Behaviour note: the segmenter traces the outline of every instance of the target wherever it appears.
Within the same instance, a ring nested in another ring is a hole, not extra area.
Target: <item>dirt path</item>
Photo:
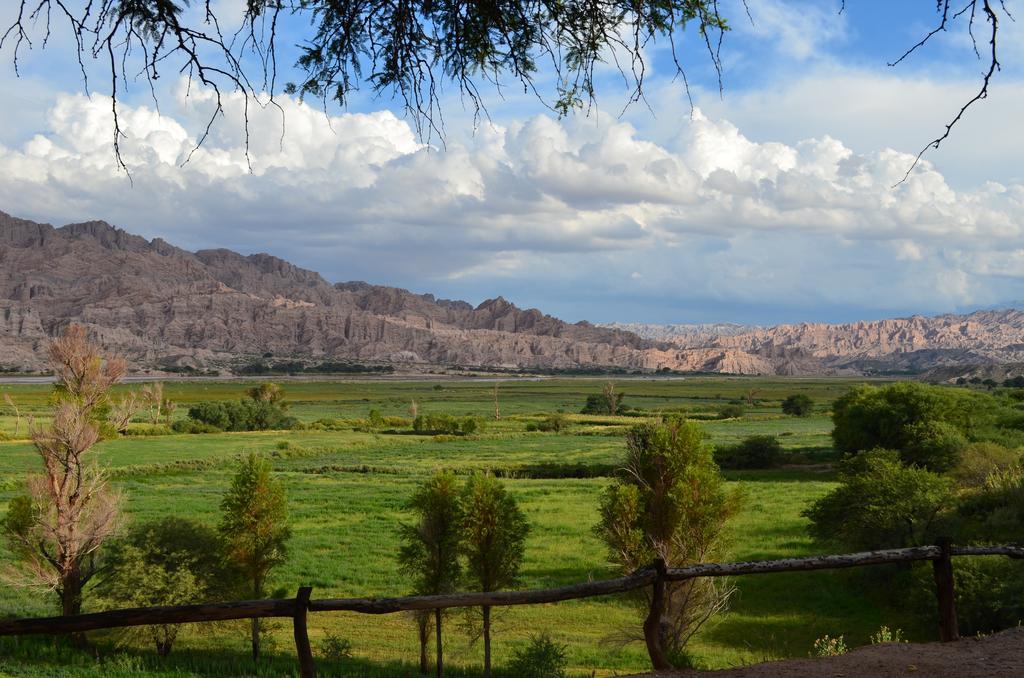
[[[688,671],[645,674],[648,678],[698,678],[706,676],[720,677],[785,678],[861,678],[919,676],[923,678],[1004,678],[1024,677],[1024,628],[1019,627],[983,638],[968,638],[955,643],[891,644],[862,647],[835,658],[789,660],[759,664],[740,668],[709,672]]]

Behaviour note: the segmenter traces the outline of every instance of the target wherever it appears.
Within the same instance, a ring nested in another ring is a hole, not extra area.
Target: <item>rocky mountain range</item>
[[[319,275],[267,254],[243,255],[224,249],[188,252],[159,239],[147,240],[97,220],[55,227],[0,214],[0,368],[27,371],[43,368],[46,341],[70,322],[82,323],[107,349],[124,354],[136,369],[237,368],[255,360],[332,361],[419,366],[429,365],[535,369],[605,368],[646,371],[718,372],[744,374],[849,374],[1024,363],[1024,313],[1015,310],[979,312],[961,316],[917,317],[837,325],[805,324],[757,328],[729,324],[660,326],[570,324],[533,309],[523,310],[501,297],[476,305],[359,282],[330,283]]]

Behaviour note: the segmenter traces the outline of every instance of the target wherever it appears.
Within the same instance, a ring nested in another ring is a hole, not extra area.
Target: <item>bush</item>
[[[969,444],[961,453],[956,467],[952,469],[952,474],[963,487],[981,487],[993,472],[1004,471],[1020,461],[1022,457],[1021,453],[998,444],[989,442]]]
[[[347,639],[328,633],[324,638],[319,648],[321,656],[328,661],[335,662],[340,662],[352,658],[352,643]]]
[[[833,442],[838,451],[850,454],[877,448],[907,451],[916,458],[905,460],[919,465],[929,460],[928,445],[937,444],[940,456],[948,453],[947,438],[953,431],[971,440],[980,430],[993,423],[1001,406],[994,397],[984,394],[911,382],[901,382],[883,387],[857,386],[833,403]],[[913,448],[917,439],[924,436],[924,447]],[[939,468],[945,461],[944,457],[937,461],[935,468]]]
[[[878,631],[870,637],[871,644],[900,643],[909,642],[903,639],[902,629],[897,629],[891,630],[886,626],[882,626]]]
[[[824,658],[839,656],[847,653],[848,649],[842,635],[834,638],[826,635],[821,638],[815,640],[812,653],[812,656]]]
[[[521,678],[564,678],[568,675],[566,669],[568,664],[566,646],[554,642],[546,633],[532,637],[530,642],[526,647],[516,649],[508,668],[511,675]]]
[[[956,466],[964,449],[968,443],[964,435],[951,424],[942,421],[926,420],[906,426],[904,431],[905,443],[899,454],[903,463],[915,465],[938,472],[945,472]]]
[[[807,394],[796,394],[788,396],[782,403],[781,408],[784,414],[795,416],[807,416],[813,411],[814,405],[813,401]]]
[[[740,418],[744,416],[745,412],[744,407],[740,404],[726,404],[717,409],[717,419],[723,419]]]
[[[190,419],[226,431],[279,430],[292,428],[298,423],[296,419],[287,415],[281,402],[266,400],[255,400],[251,398],[246,398],[239,401],[212,401],[198,403],[189,408],[188,415]]]
[[[114,546],[98,588],[100,594],[109,605],[116,607],[140,607],[189,604],[225,597],[235,576],[223,566],[223,547],[216,531],[188,518],[167,517],[135,525],[124,540]],[[156,624],[137,631],[149,635],[161,657],[169,654],[181,625]]]
[[[559,432],[568,427],[569,423],[568,419],[562,414],[554,414],[547,417],[536,425],[537,430],[545,432]]]
[[[483,429],[483,423],[480,419],[473,417],[466,417],[461,419],[444,413],[436,414],[419,414],[413,421],[412,427],[415,432],[426,435],[445,435],[450,436],[471,434]]]
[[[1024,617],[1024,563],[1004,558],[963,557],[956,559],[955,571],[956,575],[955,602],[959,629],[964,636],[993,632],[1018,625]],[[921,587],[933,590],[934,585],[926,571],[921,577]]]
[[[171,429],[176,433],[200,434],[209,433],[221,433],[223,430],[213,425],[191,419],[184,419],[182,420],[177,420],[172,424]]]
[[[952,504],[951,481],[927,470],[901,464],[896,451],[878,449],[867,452],[842,462],[840,473],[840,486],[812,504],[802,514],[811,520],[809,531],[816,540],[854,551],[906,547],[931,543],[935,536],[936,523],[942,511]]]
[[[715,451],[715,460],[722,468],[731,469],[766,469],[775,468],[780,465],[783,457],[783,451],[780,443],[773,435],[754,435],[746,438],[736,446],[724,447]]]

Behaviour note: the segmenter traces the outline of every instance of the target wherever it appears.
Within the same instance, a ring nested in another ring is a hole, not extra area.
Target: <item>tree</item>
[[[784,454],[781,445],[776,437],[771,435],[756,435],[747,437],[735,446],[718,448],[715,452],[715,459],[722,468],[733,469],[767,469],[774,468],[780,465]]]
[[[163,386],[162,382],[150,382],[142,386],[140,393],[143,401],[149,412],[150,423],[156,425],[159,421],[164,400],[163,395]]]
[[[4,401],[13,412],[15,416],[15,422],[14,437],[17,438],[20,432],[21,417],[20,410],[15,402],[11,397],[9,393],[4,393]]]
[[[225,551],[228,562],[238,569],[246,594],[256,599],[265,597],[268,578],[272,570],[287,560],[287,543],[291,535],[287,520],[286,493],[281,483],[272,477],[270,462],[252,453],[243,459],[221,504],[223,516],[218,530],[225,543]],[[260,651],[260,620],[253,618],[251,626],[252,657],[257,661]]]
[[[248,397],[255,401],[280,405],[281,409],[287,409],[284,399],[284,391],[280,385],[272,382],[263,382],[258,385],[247,390]]]
[[[592,395],[588,396],[585,404],[580,414],[606,414],[614,416],[622,410],[622,401],[624,397],[624,393],[616,392],[613,382],[608,382],[603,386],[600,394]]]
[[[944,471],[954,465],[962,447],[982,429],[994,421],[1000,408],[994,397],[984,394],[911,382],[902,382],[882,387],[856,386],[833,403],[833,441],[837,451],[852,454],[876,448],[898,450],[904,462]]]
[[[43,465],[42,473],[30,475],[27,481],[27,494],[11,500],[3,525],[3,531],[20,567],[22,583],[56,591],[60,599],[61,613],[66,616],[81,613],[83,589],[97,571],[97,552],[119,525],[119,496],[108,488],[105,477],[95,465],[88,463],[88,454],[99,439],[98,425],[94,421],[97,409],[106,404],[108,391],[125,374],[125,362],[118,358],[105,358],[97,345],[89,342],[84,327],[71,324],[61,336],[51,341],[49,348],[50,364],[58,383],[52,423],[48,427],[30,426],[30,437]]]
[[[937,524],[942,512],[952,506],[952,481],[928,470],[908,466],[902,463],[896,451],[878,449],[866,452],[843,462],[840,468],[840,486],[812,504],[802,514],[810,520],[809,532],[816,540],[850,550],[867,550],[908,547],[931,543],[936,536]]]
[[[465,557],[467,581],[472,587],[485,592],[514,587],[519,583],[519,573],[524,556],[525,542],[529,529],[525,516],[514,499],[498,479],[488,474],[475,474],[468,480],[462,493],[462,507],[463,513],[461,551]],[[491,606],[483,606],[481,610],[484,647],[484,676],[491,676]]]
[[[627,436],[627,452],[622,475],[603,493],[600,504],[600,522],[595,529],[607,547],[612,560],[623,574],[631,573],[660,559],[669,567],[679,567],[704,561],[718,551],[726,522],[735,510],[737,498],[725,491],[724,482],[702,430],[694,424],[674,417],[661,424],[646,424],[633,428]],[[645,593],[644,605],[648,613],[644,626],[644,637],[655,669],[663,670],[682,660],[686,643],[711,616],[725,607],[731,591],[711,578],[699,578],[681,582],[667,582],[663,599],[652,598],[650,592]]]
[[[63,26],[75,38],[74,63],[85,75],[87,63],[97,62],[105,72],[113,102],[113,148],[121,167],[119,100],[130,76],[142,75],[155,96],[154,83],[162,72],[179,70],[212,92],[216,103],[205,132],[223,112],[222,92],[234,90],[263,105],[282,92],[345,105],[364,81],[378,94],[395,93],[425,136],[444,127],[439,95],[445,83],[453,83],[478,113],[487,113],[481,86],[501,91],[511,81],[562,116],[595,103],[595,75],[603,62],[612,57],[632,91],[629,103],[643,101],[648,52],[660,41],[672,56],[671,64],[689,94],[682,60],[684,38],[696,40],[721,81],[721,46],[731,26],[716,0],[686,0],[651,5],[618,0],[603,3],[518,0],[502,4],[440,0],[396,4],[385,0],[251,0],[244,4],[243,26],[235,33],[222,34],[220,28],[231,21],[215,3],[204,3],[202,11],[188,11],[191,3],[162,0],[96,0],[74,3],[57,0],[20,0],[13,24],[0,37],[0,46],[9,41],[16,73],[21,51],[34,45],[48,46],[45,38]],[[920,152],[939,147],[971,105],[987,97],[989,84],[1000,66],[997,44],[1000,20],[1011,17],[1007,6],[997,0],[965,0],[959,8],[949,0],[936,0],[937,25],[892,64],[901,63],[936,36],[957,25],[981,56],[975,37],[979,16],[987,25],[986,66],[977,93],[966,102],[943,131]],[[286,32],[289,44],[300,44],[292,78],[279,73],[278,45]],[[836,0],[837,11],[845,9],[845,0]]]
[[[399,554],[399,562],[403,571],[412,578],[415,594],[439,594],[450,593],[456,589],[461,573],[459,558],[460,529],[463,523],[463,513],[460,501],[460,492],[453,474],[441,472],[421,484],[405,506],[415,515],[416,523],[401,528],[402,545]],[[443,670],[442,609],[435,609],[434,613],[437,675],[441,677]],[[420,670],[427,672],[426,641],[428,637],[420,627]]]
[[[796,394],[788,396],[782,403],[781,408],[784,414],[801,417],[809,415],[813,411],[814,405],[813,401],[807,394]]]
[[[99,594],[113,605],[119,607],[140,607],[193,604],[223,597],[231,589],[232,574],[225,566],[223,555],[223,542],[215,530],[194,520],[178,517],[167,517],[134,525],[124,540],[114,545],[97,589]],[[168,656],[180,630],[179,624],[158,624],[141,627],[153,642],[159,656]]]
[[[111,403],[111,405],[108,416],[108,420],[113,427],[121,434],[127,434],[131,420],[138,410],[137,395],[133,392],[129,392],[119,401]]]

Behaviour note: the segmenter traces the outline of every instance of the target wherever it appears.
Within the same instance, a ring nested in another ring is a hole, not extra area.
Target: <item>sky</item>
[[[111,143],[110,101],[96,76],[88,96],[66,35],[57,31],[46,48],[21,53],[16,77],[9,46],[0,51],[0,211],[57,225],[94,219],[192,250],[224,246],[244,253],[269,252],[336,281],[361,280],[478,303],[498,295],[571,321],[678,323],[730,321],[743,323],[836,322],[1003,306],[1024,300],[1024,72],[1024,24],[1004,19],[1000,43],[1002,64],[987,99],[969,111],[948,140],[898,186],[916,154],[977,90],[984,64],[976,59],[964,26],[954,27],[897,67],[887,65],[935,25],[934,1],[848,0],[841,14],[839,0],[749,0],[750,19],[737,1],[723,4],[732,28],[722,45],[724,91],[692,35],[684,36],[683,56],[694,102],[692,109],[661,44],[648,48],[647,101],[624,109],[629,93],[612,67],[601,68],[595,109],[560,119],[533,97],[506,88],[503,95],[484,89],[490,119],[477,124],[456,91],[442,93],[446,122],[445,141],[421,138],[397,101],[362,91],[342,110],[278,96],[282,109],[252,109],[248,165],[245,158],[241,95],[228,96],[226,114],[185,164],[209,116],[213,96],[167,72],[157,88],[158,112],[144,82],[130,82],[122,98],[123,152],[132,179],[117,167]],[[9,24],[15,3],[0,3],[0,24]],[[220,0],[224,16],[238,11],[240,0]],[[1024,15],[1020,0],[1006,0],[1009,11]]]

